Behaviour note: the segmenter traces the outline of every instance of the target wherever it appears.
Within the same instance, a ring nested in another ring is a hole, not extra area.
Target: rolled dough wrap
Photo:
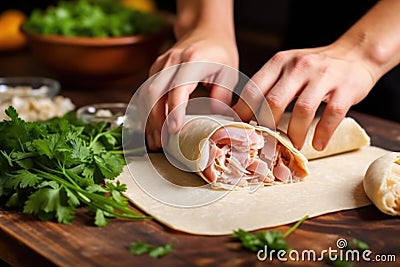
[[[199,116],[187,115],[185,124],[177,134],[170,134],[168,142],[164,147],[167,153],[184,165],[191,171],[195,172],[215,188],[231,189],[235,186],[245,187],[250,185],[261,184],[287,183],[302,180],[309,172],[307,159],[298,151],[282,133],[278,133],[267,128],[234,121],[229,118],[216,115]]]
[[[335,131],[328,144],[326,148],[322,151],[315,150],[312,145],[312,140],[314,135],[315,127],[319,120],[319,118],[314,119],[306,137],[305,143],[303,147],[300,151],[308,160],[310,160],[347,152],[359,149],[365,146],[370,145],[370,138],[366,132],[353,118],[349,117],[345,117],[339,125]],[[285,113],[283,117],[280,121],[277,128],[286,133],[288,126],[290,117],[290,113]]]
[[[386,214],[393,215],[400,215],[400,152],[390,152],[380,157],[371,163],[366,172],[363,182],[364,190],[369,198],[379,210]]]

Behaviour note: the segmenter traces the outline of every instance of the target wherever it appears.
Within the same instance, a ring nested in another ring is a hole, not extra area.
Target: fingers
[[[327,90],[324,90],[324,88],[330,88],[330,84],[325,84],[320,81],[311,81],[301,92],[298,97],[294,105],[293,109],[289,123],[287,133],[293,144],[299,150],[303,147],[307,133],[314,118],[317,110],[327,93]]]
[[[172,80],[170,86],[171,90],[169,90],[168,95],[168,125],[170,133],[176,133],[180,129],[183,124],[184,117],[186,112],[187,102],[191,93],[195,90],[199,82],[203,82],[206,77],[211,76],[219,70],[215,67],[218,65],[212,65],[205,63],[196,62],[198,63],[193,64],[193,62],[186,62],[179,65],[179,66]],[[189,57],[184,59],[191,60],[193,59]]]
[[[168,124],[169,132],[174,133],[178,132],[182,125],[183,125],[185,113],[186,113],[187,102],[191,93],[196,89],[197,83],[191,83],[186,85],[180,86],[173,89],[168,93],[168,115],[169,113]]]
[[[240,76],[239,72],[235,69],[230,67],[224,66],[219,69],[214,76],[214,80],[216,83],[211,84],[211,88],[210,95],[211,99],[215,99],[218,101],[211,101],[211,110],[216,113],[223,114],[232,113],[231,105],[232,101],[233,92],[238,82],[239,82]]]
[[[230,104],[231,106],[232,96],[233,94],[231,89],[216,85],[212,85],[210,93],[210,97],[212,100],[210,104],[211,105],[211,109],[214,113],[221,114],[226,114],[230,109],[231,111]]]
[[[240,97],[237,103],[233,108],[240,118],[245,121],[249,121],[253,116],[256,112],[261,103],[265,95],[268,102],[268,97],[267,93],[270,94],[270,90],[280,78],[285,59],[284,55],[281,51],[271,58],[251,79],[244,87],[240,95]],[[279,92],[275,91],[275,93],[269,96],[269,101],[276,105],[279,103],[275,102],[284,99],[280,96],[275,96],[275,94]],[[276,122],[279,112],[276,107],[275,110],[271,110],[274,116]]]
[[[335,94],[329,102],[328,102],[318,123],[315,130],[312,145],[317,150],[323,150],[328,144],[330,139],[334,133],[336,129],[340,123],[346,115],[349,109],[352,104],[349,102],[348,98],[344,95]]]
[[[241,120],[245,121],[249,121],[253,116],[255,114],[256,114],[257,109],[261,102],[264,96],[262,91],[253,83],[248,83],[243,89],[237,102],[233,107],[234,112],[239,116]]]
[[[338,125],[344,117],[352,104],[351,99],[355,97],[349,95],[345,85],[337,85],[337,81],[341,78],[344,82],[346,73],[342,72],[332,72],[332,68],[327,65],[326,56],[322,54],[316,54],[310,53],[302,54],[295,50],[279,52],[264,65],[261,70],[254,75],[251,82],[246,85],[241,93],[239,101],[234,107],[240,118],[247,121],[254,115],[262,102],[264,96],[276,125],[290,103],[297,97],[290,120],[287,133],[296,148],[301,149],[303,145],[310,126],[314,118],[318,108],[322,102],[327,102],[327,105],[319,123],[318,123],[313,140],[314,149],[321,150],[325,148]],[[336,59],[329,61],[329,64],[338,64]]]
[[[171,50],[159,56],[155,61],[150,68],[149,72],[149,76],[151,76],[157,73],[162,70],[167,68],[171,66],[179,64],[181,62],[181,58],[179,52],[180,51]]]
[[[165,117],[166,111],[165,106],[166,96],[164,96],[161,98],[155,103],[150,111],[146,124],[145,130],[146,134],[146,138],[148,147],[152,150],[155,150],[161,147],[161,132],[162,126],[166,116]]]
[[[166,115],[167,94],[172,80],[176,73],[176,68],[168,68],[168,67],[178,63],[179,58],[162,55],[155,62],[151,67],[149,73],[151,76],[150,82],[146,88],[142,88],[141,94],[143,95],[141,98],[145,107],[144,110],[148,115],[147,119],[145,128],[147,144],[150,150],[155,150],[161,147],[161,131]],[[161,70],[163,70],[162,75],[158,75]]]
[[[150,109],[146,130],[149,146],[156,149],[161,147],[161,135],[163,122],[168,115],[168,133],[176,133],[182,127],[190,95],[196,88],[199,82],[218,83],[218,75],[221,71],[222,65],[203,62],[186,62],[182,63],[178,62],[176,65],[170,68],[165,68],[160,72],[154,74],[153,79],[145,92],[148,93],[146,104]],[[219,100],[229,105],[232,91],[227,89],[221,90],[223,87],[215,87],[212,91],[211,97],[215,97]],[[163,64],[174,64],[176,59],[168,59],[161,56],[151,69],[150,73],[154,72]]]

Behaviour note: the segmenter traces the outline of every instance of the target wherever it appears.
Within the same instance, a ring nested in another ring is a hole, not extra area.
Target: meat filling
[[[222,184],[243,186],[262,183],[271,184],[275,182],[281,182],[286,183],[300,180],[302,177],[298,177],[296,169],[300,168],[287,148],[279,143],[277,144],[273,157],[268,159],[263,153],[263,149],[266,145],[267,139],[263,137],[262,133],[254,129],[241,127],[227,126],[216,131],[211,137],[209,141],[210,153],[208,164],[203,173],[210,183],[218,182]]]

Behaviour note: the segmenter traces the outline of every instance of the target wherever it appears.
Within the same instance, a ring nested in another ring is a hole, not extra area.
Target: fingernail
[[[319,151],[323,150],[325,146],[324,142],[323,141],[318,139],[318,141],[317,139],[314,143],[314,148]]]

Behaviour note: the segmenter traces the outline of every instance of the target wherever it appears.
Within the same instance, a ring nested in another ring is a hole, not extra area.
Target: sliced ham
[[[208,162],[208,166],[203,170],[203,174],[210,183],[245,186],[247,185],[264,183],[269,184],[280,182],[286,183],[300,180],[304,174],[287,148],[274,140],[275,150],[271,158],[266,150],[266,142],[272,141],[259,131],[253,128],[249,128],[233,126],[227,126],[219,129],[210,137],[210,156]]]

